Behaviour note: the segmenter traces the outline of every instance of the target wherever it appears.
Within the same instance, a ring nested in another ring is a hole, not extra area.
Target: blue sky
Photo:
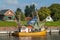
[[[36,4],[35,5],[37,9],[38,7],[38,9],[43,6],[46,6],[47,7],[54,3],[56,3],[60,4],[60,0],[0,0],[0,10],[5,9],[10,9],[14,11],[17,9],[15,8],[19,8],[23,10],[24,10],[26,5]]]

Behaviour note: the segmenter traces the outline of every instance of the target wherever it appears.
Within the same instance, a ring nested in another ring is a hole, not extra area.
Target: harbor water
[[[32,37],[14,37],[8,34],[0,34],[0,40],[60,40],[60,36],[59,33],[51,33],[51,36],[48,32],[46,36],[42,36]]]

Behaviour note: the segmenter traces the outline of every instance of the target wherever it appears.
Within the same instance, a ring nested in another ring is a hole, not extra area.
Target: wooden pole
[[[38,13],[36,8],[36,13],[38,20],[37,19],[38,25],[38,27],[40,22],[39,18]]]
[[[34,18],[34,14],[33,13],[35,12],[32,12],[32,18]]]
[[[21,20],[21,13],[19,13],[19,17],[18,26],[19,33],[21,28],[20,22]]]

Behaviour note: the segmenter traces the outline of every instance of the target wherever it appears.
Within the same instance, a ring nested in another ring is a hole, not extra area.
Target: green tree
[[[25,14],[23,13],[21,13],[21,20],[24,21],[25,19]]]
[[[15,14],[16,12],[15,16],[18,22],[20,20],[21,14],[21,9],[19,8],[18,7],[16,11]]]
[[[25,15],[26,17],[30,16],[30,9],[28,5],[26,5],[25,10]]]
[[[25,16],[28,17],[28,16],[31,17],[33,16],[35,9],[35,5],[34,4],[29,6],[27,5],[26,4],[25,11]]]
[[[30,5],[30,11],[31,13],[30,12],[32,19],[34,17],[35,13],[35,5],[33,4],[34,5]]]
[[[51,11],[51,15],[52,17],[55,21],[60,20],[60,4],[52,4],[49,8]]]
[[[43,20],[48,16],[50,16],[51,11],[49,11],[51,10],[46,7],[42,7],[38,10],[38,14],[41,21]]]

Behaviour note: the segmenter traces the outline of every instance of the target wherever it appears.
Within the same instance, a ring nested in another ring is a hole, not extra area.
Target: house
[[[9,20],[14,20],[15,19],[15,15],[13,11],[9,9],[3,9],[5,10],[0,10],[0,20],[6,20],[4,21]]]
[[[52,21],[54,20],[50,17],[52,16],[47,16],[46,18],[46,22],[48,21]]]

